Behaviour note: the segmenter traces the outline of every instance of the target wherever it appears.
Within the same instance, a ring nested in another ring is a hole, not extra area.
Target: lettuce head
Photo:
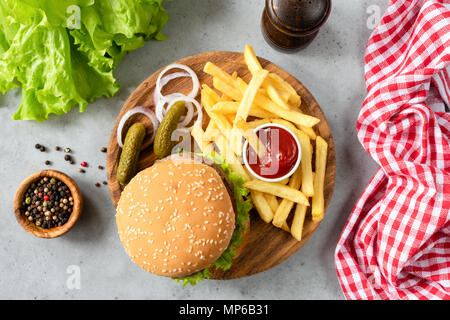
[[[113,73],[119,62],[127,53],[143,46],[146,39],[165,40],[162,29],[168,20],[168,16],[162,5],[163,0],[29,0],[1,0],[0,5],[0,92],[4,93],[10,89],[21,87],[23,100],[12,118],[16,120],[31,120],[44,121],[52,114],[61,115],[70,111],[74,106],[78,106],[81,113],[96,98],[113,96],[119,88]]]

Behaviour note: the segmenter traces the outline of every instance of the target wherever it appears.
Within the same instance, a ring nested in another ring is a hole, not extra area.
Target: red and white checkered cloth
[[[450,97],[450,0],[392,0],[385,14],[369,40],[365,60],[365,77],[368,93],[357,122],[358,139],[380,167],[361,196],[349,218],[338,243],[335,254],[336,272],[346,299],[450,299],[450,114],[445,112],[449,105]]]

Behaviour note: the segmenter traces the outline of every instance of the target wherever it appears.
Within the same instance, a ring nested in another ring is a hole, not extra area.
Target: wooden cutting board
[[[223,272],[215,272],[213,278],[218,279],[230,279],[243,277],[265,271],[285,261],[304,245],[311,237],[320,224],[311,220],[310,210],[308,210],[304,226],[303,237],[300,242],[296,240],[288,233],[262,221],[255,210],[251,210],[251,231],[245,247],[241,253],[235,260],[230,270]],[[334,188],[336,164],[334,143],[331,131],[326,119],[317,101],[303,84],[289,73],[265,59],[259,58],[263,68],[278,74],[293,86],[302,98],[301,108],[304,113],[317,117],[322,121],[315,127],[315,132],[327,141],[329,146],[324,190],[325,196],[325,209],[329,205]],[[153,94],[157,78],[163,67],[147,79],[133,92],[125,103],[118,117],[108,145],[107,166],[108,183],[112,202],[116,208],[122,190],[116,178],[116,172],[121,150],[118,145],[116,133],[119,120],[129,110],[137,106],[147,106],[154,109]],[[243,53],[227,52],[208,52],[184,58],[175,62],[186,65],[193,69],[197,74],[201,84],[205,83],[212,88],[212,77],[202,71],[206,62],[212,62],[231,74],[236,71],[246,82],[250,81],[251,75],[245,63]],[[192,87],[190,78],[180,78],[170,82],[164,89],[163,94],[174,92],[180,92],[187,94],[191,91]],[[142,170],[154,164],[155,158],[151,146],[141,152],[138,170]],[[150,122],[144,116],[136,115],[129,122],[139,121],[151,128]],[[203,130],[209,120],[205,112]]]

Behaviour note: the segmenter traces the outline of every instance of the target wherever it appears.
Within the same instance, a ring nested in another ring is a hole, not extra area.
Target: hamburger
[[[248,213],[252,207],[250,200],[246,199],[248,192],[243,186],[243,178],[233,173],[228,165],[219,157],[205,158],[185,153],[170,156],[157,162],[152,166],[138,173],[123,190],[117,207],[116,218],[118,233],[126,252],[134,263],[150,273],[173,278],[184,285],[189,284],[194,285],[203,280],[210,278],[216,269],[228,270],[245,243],[244,239],[250,230]]]

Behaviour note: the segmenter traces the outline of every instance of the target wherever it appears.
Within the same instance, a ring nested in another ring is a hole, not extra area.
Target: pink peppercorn
[[[47,195],[44,196],[44,201],[49,201],[50,199],[51,198]]]
[[[87,163],[83,161],[82,163],[81,161],[81,166],[83,167],[87,167]]]

